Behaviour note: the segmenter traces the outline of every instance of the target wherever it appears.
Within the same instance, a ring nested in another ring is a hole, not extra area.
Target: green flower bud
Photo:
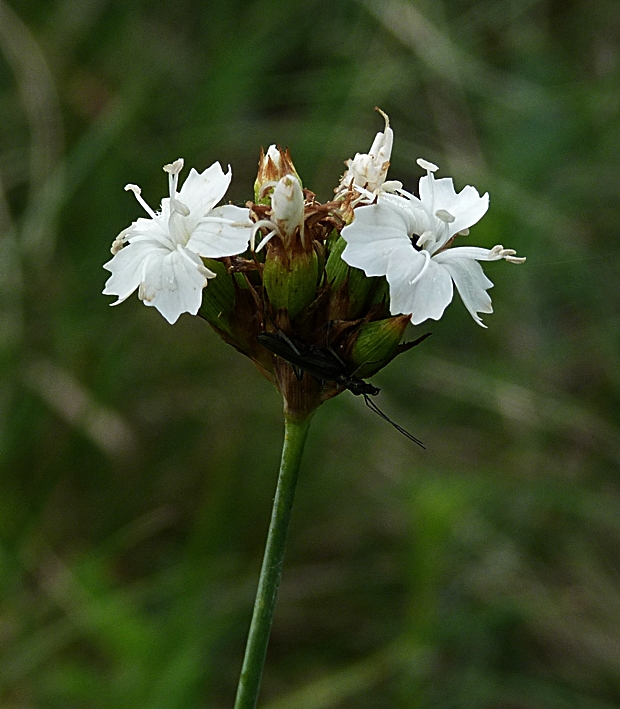
[[[368,277],[362,270],[348,266],[341,257],[347,242],[340,236],[332,247],[325,268],[328,280],[331,284],[335,294],[330,311],[330,319],[355,319],[361,315],[372,291],[375,287],[378,279],[374,277]]]
[[[369,306],[384,306],[387,311],[389,309],[390,297],[389,286],[385,277],[375,277],[375,287],[369,300]]]
[[[205,266],[215,273],[216,277],[208,281],[208,286],[204,289],[202,303],[199,313],[213,328],[230,336],[232,335],[232,321],[235,305],[235,287],[232,276],[227,270],[225,264],[214,259],[204,259]]]
[[[355,369],[355,375],[363,379],[372,376],[390,362],[399,352],[399,344],[410,319],[410,315],[401,315],[395,317],[369,322],[360,327],[356,338],[349,352],[348,360]]]
[[[297,252],[289,257],[280,251],[273,250],[269,252],[264,265],[263,276],[263,283],[272,306],[277,310],[283,309],[287,310],[289,317],[294,320],[315,298],[319,273],[317,253],[313,250],[309,252]]]

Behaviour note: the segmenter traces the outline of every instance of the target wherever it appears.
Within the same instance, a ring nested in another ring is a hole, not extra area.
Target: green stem
[[[239,681],[234,709],[255,709],[257,701],[281,575],[287,536],[300,463],[309,427],[311,416],[302,421],[293,420],[285,415],[285,434],[279,475],[264,555],[243,664]]]

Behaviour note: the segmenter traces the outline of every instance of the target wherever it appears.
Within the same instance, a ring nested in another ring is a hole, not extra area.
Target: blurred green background
[[[250,199],[259,148],[274,142],[289,146],[304,183],[327,201],[343,170],[343,160],[368,149],[382,122],[375,105],[388,112],[396,135],[390,175],[413,190],[421,173],[415,158],[434,160],[457,184],[491,192],[491,210],[472,231],[471,244],[517,248],[527,265],[488,264],[495,311],[479,329],[456,298],[442,320],[411,332],[434,334],[375,378],[384,411],[428,444],[424,453],[347,393],[324,405],[315,415],[302,470],[261,701],[263,709],[569,709],[608,709],[620,705],[620,426],[618,405],[620,336],[620,4],[615,0],[175,0],[1,0],[0,7],[0,699],[1,709],[226,709],[233,701],[275,483],[282,433],[280,397],[249,362],[221,342],[202,320],[184,315],[174,327],[133,297],[114,310],[101,292],[112,238],[143,212],[122,186],[137,182],[153,207],[167,193],[162,165],[180,156],[201,171],[216,160],[233,166],[234,180],[227,196],[239,205]]]

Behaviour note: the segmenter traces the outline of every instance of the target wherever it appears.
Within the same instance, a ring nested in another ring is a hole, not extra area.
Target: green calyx
[[[377,284],[377,278],[366,276],[362,270],[348,266],[342,258],[342,254],[346,246],[346,241],[340,236],[332,246],[325,268],[326,274],[333,291],[336,295],[331,314],[332,319],[354,319],[360,316]]]
[[[348,358],[349,362],[355,368],[356,376],[363,379],[372,376],[390,362],[400,351],[399,344],[402,338],[410,318],[408,315],[400,315],[390,318],[369,322],[360,327],[356,338],[351,348]]]
[[[281,258],[279,253],[275,250],[269,253],[265,261],[263,273],[263,282],[270,302],[276,311],[284,308],[292,320],[296,319],[307,306],[315,300],[319,273],[319,260],[315,251],[297,253],[287,258]]]
[[[215,278],[209,279],[208,284],[204,291],[200,314],[212,327],[232,337],[232,319],[235,307],[235,287],[232,274],[228,273],[225,263],[212,259],[204,259],[205,267],[217,274]]]

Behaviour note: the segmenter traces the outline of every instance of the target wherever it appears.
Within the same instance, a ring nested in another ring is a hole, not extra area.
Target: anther
[[[178,175],[181,171],[184,165],[184,161],[183,158],[179,158],[171,163],[164,166],[163,169],[166,172],[171,175]]]
[[[520,264],[526,262],[526,257],[516,257],[516,251],[512,249],[506,249],[501,245],[496,245],[491,249],[490,254],[491,255],[501,259],[502,258],[511,263]]]
[[[429,172],[433,172],[438,171],[439,167],[432,163],[421,158],[417,158],[416,162],[421,168]]]
[[[421,234],[416,243],[419,248],[423,249],[428,242],[433,239],[433,232],[430,230],[426,230]]]
[[[123,188],[127,191],[132,191],[138,202],[153,219],[156,218],[156,214],[144,200],[141,195],[141,191],[140,187],[134,184],[128,184]]]
[[[455,222],[455,216],[450,213],[446,210],[440,209],[435,212],[435,216],[445,223],[449,224]]]
[[[110,250],[113,255],[115,255],[122,249],[126,242],[126,239],[121,235],[116,238],[113,242]]]

